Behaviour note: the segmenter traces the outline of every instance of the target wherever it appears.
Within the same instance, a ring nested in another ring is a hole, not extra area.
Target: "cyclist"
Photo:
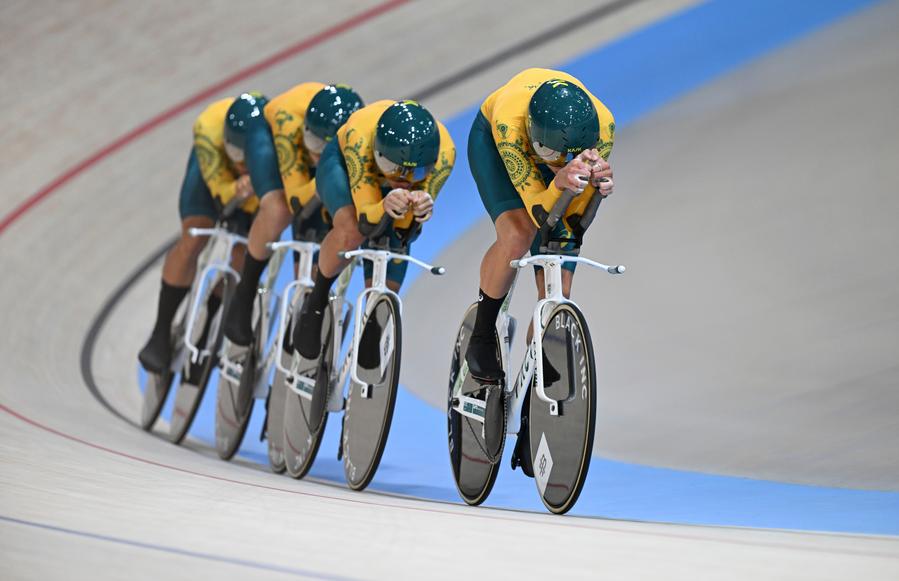
[[[238,360],[251,342],[253,335],[251,324],[253,300],[260,277],[272,254],[266,245],[277,240],[291,222],[311,209],[317,204],[314,177],[323,151],[352,113],[363,106],[362,100],[353,89],[345,85],[325,85],[321,83],[310,82],[300,84],[273,99],[265,109],[264,118],[258,119],[250,129],[251,133],[266,134],[276,150],[280,177],[271,189],[255,189],[261,200],[258,214],[249,233],[248,254],[232,304],[227,315],[225,334],[231,345],[228,350],[230,358]],[[328,227],[320,212],[311,212],[309,218],[300,226],[307,229],[310,223],[323,236]]]
[[[237,228],[246,231],[259,204],[254,195],[254,184],[246,164],[247,127],[252,117],[261,115],[267,99],[259,93],[243,93],[237,98],[225,98],[210,104],[197,118],[193,127],[193,144],[179,198],[179,212],[181,220],[181,237],[167,254],[164,261],[156,322],[150,338],[137,357],[145,369],[152,373],[163,373],[171,364],[171,323],[180,304],[188,293],[196,271],[198,257],[208,238],[190,236],[189,228],[211,228],[221,213],[233,200],[240,205],[230,218]],[[214,294],[210,298],[210,320],[218,308],[220,299]],[[242,249],[235,252],[232,260],[238,269],[243,259]]]
[[[297,351],[305,360],[317,360],[321,350],[320,330],[330,288],[348,262],[337,253],[357,248],[367,239],[389,238],[389,245],[394,248],[407,247],[418,233],[418,226],[431,218],[434,200],[449,176],[455,161],[455,146],[446,128],[418,102],[382,100],[367,106],[354,114],[337,133],[337,139],[325,146],[316,178],[316,188],[333,220],[333,227],[322,243],[315,285],[304,305],[293,339]],[[378,366],[380,330],[370,323],[363,332],[358,360],[361,366],[370,369]],[[391,261],[387,270],[388,287],[395,291],[400,288],[407,268],[407,262]],[[366,262],[365,283],[371,284],[371,265]]]
[[[615,124],[611,112],[573,76],[554,70],[531,68],[518,74],[484,101],[470,131],[468,145],[470,167],[483,203],[495,225],[496,239],[483,258],[480,271],[480,284],[476,320],[466,355],[469,372],[479,383],[494,384],[502,381],[503,375],[495,333],[495,320],[516,275],[509,262],[520,258],[530,249],[532,254],[540,254],[541,237],[537,231],[564,190],[579,192],[551,234],[553,239],[570,239],[577,242],[563,244],[565,254],[577,254],[582,229],[578,222],[594,192],[607,197],[613,190],[612,171],[608,158],[612,148]],[[563,272],[563,294],[569,297],[575,265],[568,263]],[[539,268],[535,275],[540,299],[544,298],[543,273]],[[554,371],[546,365],[550,377]]]

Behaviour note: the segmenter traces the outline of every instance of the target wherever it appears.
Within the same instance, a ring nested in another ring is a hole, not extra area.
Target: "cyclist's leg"
[[[164,262],[155,324],[151,337],[139,353],[140,363],[150,372],[161,373],[169,367],[171,356],[171,325],[178,308],[188,293],[196,271],[197,259],[206,243],[206,238],[191,237],[189,233],[190,228],[208,228],[214,224],[216,208],[209,191],[202,177],[196,156],[192,150],[179,197],[179,212],[182,224],[181,237],[167,254]]]
[[[487,119],[479,112],[471,129],[468,144],[469,163],[482,200],[495,225],[496,239],[485,255],[481,265],[479,296],[475,324],[466,356],[470,372],[477,379],[493,382],[502,379],[502,373],[496,353],[495,322],[502,304],[511,287],[516,273],[509,266],[510,261],[521,257],[526,253],[536,233],[536,229],[517,191],[512,184],[497,149]]]
[[[355,207],[353,203],[345,162],[339,148],[337,140],[332,140],[323,151],[316,173],[316,187],[324,205],[332,217],[332,228],[322,241],[315,284],[306,301],[294,333],[293,342],[297,351],[306,359],[317,359],[321,349],[321,325],[331,286],[349,261],[339,257],[338,252],[356,249],[365,239],[359,231]]]
[[[250,229],[247,252],[241,274],[241,279],[236,289],[233,301],[226,318],[225,335],[234,345],[248,346],[252,339],[252,319],[253,301],[261,275],[268,263],[271,253],[265,244],[278,240],[282,232],[290,224],[291,214],[285,201],[282,181],[270,129],[264,119],[258,118],[247,129],[246,162],[254,190],[261,199],[260,208]]]

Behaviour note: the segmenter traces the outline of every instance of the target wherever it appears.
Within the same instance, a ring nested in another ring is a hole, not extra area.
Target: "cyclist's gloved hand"
[[[575,157],[556,173],[554,180],[556,187],[563,191],[568,190],[579,193],[583,190],[587,180],[591,174],[591,166],[578,157]]]
[[[432,216],[434,202],[432,197],[428,192],[421,190],[418,190],[411,192],[410,197],[416,222],[423,223],[429,220]]]
[[[386,213],[393,219],[402,219],[408,210],[411,203],[411,195],[409,191],[404,189],[397,188],[390,191],[383,200],[383,206]]]

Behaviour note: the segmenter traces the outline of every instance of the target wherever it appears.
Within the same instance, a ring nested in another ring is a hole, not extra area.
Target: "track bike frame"
[[[512,268],[520,269],[530,265],[542,266],[544,270],[545,298],[538,301],[532,314],[533,335],[523,362],[513,381],[511,374],[506,374],[504,388],[509,403],[508,410],[507,434],[518,434],[521,424],[521,413],[525,390],[536,374],[535,394],[538,399],[548,405],[550,415],[557,416],[563,414],[561,400],[555,400],[546,395],[543,380],[543,365],[542,336],[554,308],[560,304],[578,305],[562,295],[562,266],[570,261],[603,270],[610,274],[622,274],[626,271],[623,265],[608,266],[585,258],[559,255],[537,255],[509,262]],[[468,363],[464,361],[453,387],[453,409],[462,415],[481,423],[483,436],[486,401],[462,393],[461,388],[468,374]],[[509,369],[511,344],[510,329],[513,322],[508,310],[515,283],[504,301],[497,322],[497,330],[500,340],[503,369]]]
[[[380,295],[388,294],[396,298],[402,315],[402,301],[396,293],[387,287],[387,265],[390,260],[402,260],[428,270],[433,274],[441,275],[445,273],[445,268],[431,265],[406,254],[380,249],[359,249],[339,253],[340,257],[351,260],[351,266],[344,269],[338,280],[336,289],[330,303],[334,320],[338,326],[332,336],[333,361],[337,361],[342,344],[344,332],[354,308],[348,306],[347,313],[341,317],[343,309],[345,293],[352,274],[352,267],[360,260],[366,259],[373,262],[372,285],[362,291],[356,300],[355,312],[365,315],[355,317],[351,344],[348,352],[340,366],[334,366],[329,382],[331,393],[328,405],[328,412],[340,411],[344,406],[343,388],[348,377],[361,387],[361,395],[367,399],[372,386],[359,378],[356,371],[357,365],[357,349],[363,330],[363,321],[367,320]],[[315,380],[298,373],[298,359],[295,353],[289,370],[278,365],[279,370],[285,374],[288,388],[311,402]],[[395,346],[390,338],[387,353],[391,356]],[[299,280],[293,286],[304,286],[303,282]],[[382,362],[388,358],[382,357]],[[311,280],[307,284],[311,287]]]
[[[236,283],[240,281],[240,274],[230,265],[233,248],[238,244],[246,246],[247,238],[217,226],[212,228],[191,228],[187,231],[191,236],[196,237],[208,236],[210,239],[199,258],[198,264],[205,265],[195,276],[192,288],[190,307],[188,314],[184,343],[192,363],[197,364],[211,355],[208,349],[202,348],[192,343],[193,333],[202,300],[206,295],[207,288],[216,281],[216,275],[220,273],[234,277]]]

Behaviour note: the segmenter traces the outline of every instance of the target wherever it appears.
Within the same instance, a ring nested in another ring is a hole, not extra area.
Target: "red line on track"
[[[146,121],[71,167],[42,188],[30,196],[0,220],[0,236],[10,226],[43,200],[73,179],[106,158],[190,108],[206,100],[234,84],[244,80],[366,22],[380,15],[412,1],[410,0],[388,0],[294,44],[262,60],[243,69],[208,87]]]

